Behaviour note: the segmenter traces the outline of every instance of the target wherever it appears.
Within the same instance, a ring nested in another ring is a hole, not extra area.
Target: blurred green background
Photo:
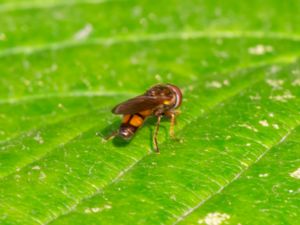
[[[299,64],[300,48],[300,2],[296,0],[213,1],[205,0],[176,1],[92,0],[27,0],[0,0],[0,224],[131,224],[206,224],[210,225],[229,224],[299,224],[300,134],[300,68]],[[173,140],[168,136],[169,122],[167,118],[163,121],[159,135],[160,154],[154,153],[151,141],[155,119],[149,119],[129,144],[118,140],[103,143],[100,137],[117,129],[122,119],[111,113],[111,109],[118,103],[143,92],[156,83],[171,83],[180,87],[184,95],[181,113],[178,117],[175,132],[180,141]]]

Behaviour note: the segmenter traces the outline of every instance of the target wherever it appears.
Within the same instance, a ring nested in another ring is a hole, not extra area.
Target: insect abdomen
[[[144,121],[145,117],[142,115],[138,113],[137,114],[129,115],[131,114],[124,115],[122,124],[121,125],[119,131],[119,136],[125,139],[130,139],[135,133],[139,127],[141,127]]]

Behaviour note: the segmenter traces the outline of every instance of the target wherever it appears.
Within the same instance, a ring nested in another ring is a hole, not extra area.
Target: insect
[[[162,116],[166,116],[169,117],[171,122],[170,129],[170,136],[174,139],[174,132],[175,116],[179,113],[176,109],[181,105],[182,99],[182,95],[181,91],[177,86],[170,84],[159,84],[152,87],[148,90],[142,95],[135,97],[119,104],[112,109],[112,113],[117,114],[123,114],[123,119],[119,129],[110,135],[107,139],[108,140],[115,137],[115,136],[119,136],[125,140],[129,140],[143,124],[146,119],[151,116],[157,116],[157,121],[155,131],[153,135],[153,141],[156,151],[159,152],[157,137]]]

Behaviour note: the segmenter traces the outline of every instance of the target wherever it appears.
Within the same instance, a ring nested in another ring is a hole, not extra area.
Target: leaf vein
[[[39,100],[44,100],[52,98],[70,98],[91,97],[105,97],[126,96],[131,96],[136,94],[137,93],[119,92],[105,91],[101,92],[97,91],[72,91],[74,92],[56,93],[43,94],[35,95],[25,96],[17,98],[0,99],[0,105],[3,104],[18,104],[24,102]]]
[[[217,191],[198,203],[197,205],[187,210],[181,215],[178,218],[177,216],[177,220],[172,224],[175,225],[182,221],[192,213],[203,205],[215,196],[220,193],[234,182],[240,178],[240,176],[247,172],[248,170],[256,164],[273,148],[283,143],[290,134],[299,127],[299,124],[296,125],[296,126],[291,129],[275,144],[269,147],[259,155],[255,161],[250,165],[238,173],[226,184],[219,189]]]
[[[70,7],[75,6],[81,4],[91,4],[89,5],[103,4],[118,1],[125,1],[123,0],[85,0],[81,1],[77,1],[73,2],[63,1],[53,3],[49,2],[45,2],[37,3],[32,4],[31,2],[15,3],[5,3],[0,5],[0,12],[7,12],[23,10],[38,9],[38,10],[43,9],[49,9],[61,7]]]
[[[37,46],[22,46],[5,49],[0,52],[0,58],[5,57],[10,55],[23,54],[28,54],[28,55],[50,50],[53,51],[61,50],[67,48],[72,48],[85,45],[102,45],[106,46],[124,43],[154,42],[164,41],[169,40],[180,40],[184,41],[196,39],[207,38],[220,38],[229,39],[248,38],[263,39],[286,40],[300,42],[300,36],[292,34],[286,33],[277,33],[273,32],[267,33],[256,31],[201,31],[194,31],[172,32],[159,33],[155,34],[141,34],[137,35],[133,34],[132,35],[109,38],[106,37],[100,38],[89,39],[88,41],[78,41],[71,39],[71,40],[59,42]]]

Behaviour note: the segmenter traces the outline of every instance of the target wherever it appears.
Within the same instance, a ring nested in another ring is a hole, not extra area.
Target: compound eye
[[[172,90],[175,95],[175,99],[176,99],[175,103],[174,108],[176,108],[180,106],[182,101],[182,95],[181,91],[177,86],[169,84],[170,85],[168,85],[171,90]]]

